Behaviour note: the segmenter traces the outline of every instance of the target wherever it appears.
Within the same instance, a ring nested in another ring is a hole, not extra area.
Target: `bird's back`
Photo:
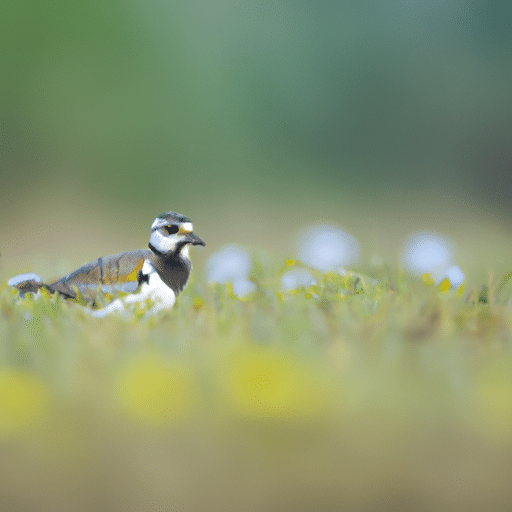
[[[76,286],[84,298],[88,300],[94,299],[98,289],[105,293],[127,292],[126,293],[134,292],[138,286],[138,274],[142,269],[145,259],[151,256],[152,252],[148,249],[130,251],[100,258],[81,267],[46,287],[51,291],[56,291],[70,298],[76,298],[76,292],[74,288]]]

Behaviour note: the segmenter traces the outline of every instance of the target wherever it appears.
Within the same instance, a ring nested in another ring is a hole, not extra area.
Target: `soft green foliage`
[[[51,296],[20,298],[6,286],[0,289],[0,450],[3,460],[0,471],[0,494],[12,509],[63,510],[419,510],[492,510],[512,500],[508,462],[512,453],[512,306],[507,299],[506,279],[498,285],[491,275],[483,290],[441,291],[427,279],[416,281],[403,277],[325,274],[315,273],[316,285],[290,292],[280,290],[280,275],[296,263],[290,260],[282,264],[256,262],[251,278],[258,288],[243,301],[232,294],[232,287],[191,282],[173,309],[146,319],[142,310],[127,317],[90,318],[82,306]]]

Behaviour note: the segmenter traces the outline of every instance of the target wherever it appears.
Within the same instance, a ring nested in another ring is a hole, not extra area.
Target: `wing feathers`
[[[137,274],[142,268],[145,259],[153,253],[145,248],[144,250],[132,251],[105,257],[86,264],[57,281],[47,286],[50,290],[59,292],[71,298],[75,298],[76,294],[72,287],[76,286],[85,299],[94,299],[96,292],[101,285],[102,292],[111,293],[120,291],[127,292],[133,292],[138,288]]]

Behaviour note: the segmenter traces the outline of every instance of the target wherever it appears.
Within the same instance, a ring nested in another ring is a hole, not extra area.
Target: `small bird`
[[[7,283],[12,287],[17,288],[22,296],[28,292],[37,293],[42,287],[51,293],[57,292],[66,298],[75,299],[81,294],[86,300],[93,301],[98,290],[107,293],[118,292],[135,292],[121,299],[117,299],[104,308],[92,312],[92,316],[101,317],[116,311],[123,311],[127,304],[139,303],[143,305],[148,298],[153,304],[149,314],[174,305],[177,296],[187,283],[192,267],[189,255],[189,245],[197,245],[206,246],[205,242],[193,233],[193,225],[189,218],[174,212],[167,212],[158,216],[152,224],[148,249],[130,251],[100,258],[79,268],[60,279],[50,284],[43,283],[41,278],[35,274],[24,274],[13,277]]]

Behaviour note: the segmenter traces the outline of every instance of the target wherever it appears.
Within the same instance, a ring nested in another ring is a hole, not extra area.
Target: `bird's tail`
[[[36,293],[38,292],[40,288],[46,287],[41,278],[33,273],[29,273],[25,274],[22,274],[15,276],[8,280],[8,285],[19,290],[21,296],[23,297],[25,293],[29,292]]]

